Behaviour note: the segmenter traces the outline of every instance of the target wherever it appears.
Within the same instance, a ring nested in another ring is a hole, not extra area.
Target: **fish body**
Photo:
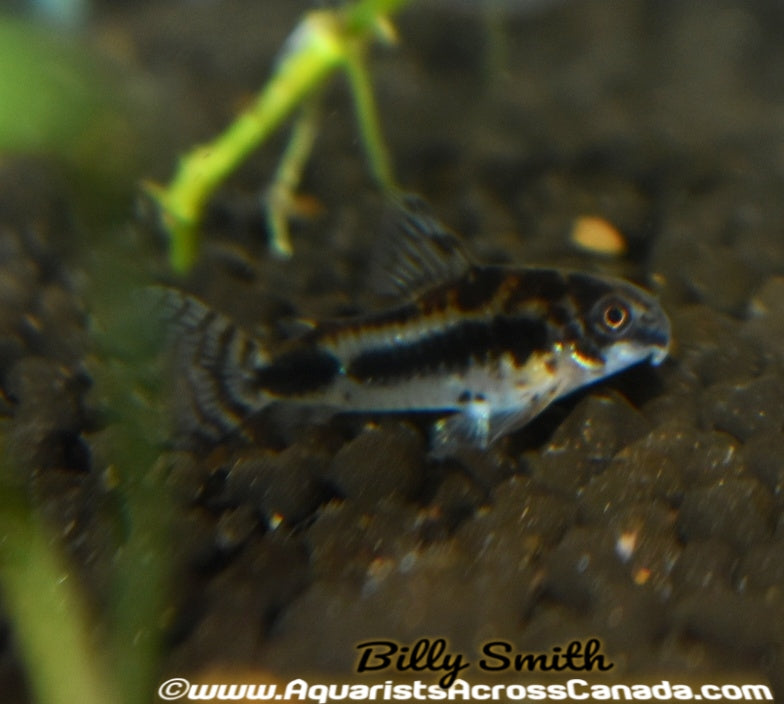
[[[657,365],[668,355],[671,326],[662,308],[650,294],[626,281],[552,269],[481,266],[470,259],[455,236],[431,218],[409,207],[399,237],[397,261],[391,271],[395,285],[408,300],[383,311],[349,319],[315,323],[310,331],[272,355],[226,317],[187,295],[170,292],[168,305],[183,383],[183,399],[199,433],[217,439],[235,430],[244,420],[275,400],[330,408],[340,412],[438,412],[446,415],[434,425],[432,452],[443,455],[466,443],[482,447],[528,422],[557,398],[645,360]]]

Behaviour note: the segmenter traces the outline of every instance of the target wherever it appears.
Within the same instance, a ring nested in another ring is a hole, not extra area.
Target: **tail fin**
[[[256,382],[258,371],[266,365],[267,359],[259,343],[225,316],[194,297],[173,289],[156,287],[155,292],[168,332],[173,360],[175,430],[180,434],[217,441],[236,431],[249,416],[264,407],[268,400]]]

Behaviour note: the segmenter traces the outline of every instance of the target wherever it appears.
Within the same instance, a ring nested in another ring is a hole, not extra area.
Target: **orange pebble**
[[[625,239],[615,226],[601,217],[584,215],[576,218],[571,231],[571,241],[581,248],[594,253],[611,256],[619,256],[625,253],[627,248]]]

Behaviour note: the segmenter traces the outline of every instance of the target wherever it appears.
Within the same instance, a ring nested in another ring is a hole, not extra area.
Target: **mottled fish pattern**
[[[192,296],[166,288],[164,295],[165,317],[170,324],[178,378],[178,416],[192,432],[216,440],[234,432],[248,418],[274,400],[330,408],[338,412],[439,412],[446,416],[434,424],[431,451],[442,456],[464,443],[482,447],[526,423],[559,397],[641,362],[662,363],[670,346],[670,322],[654,297],[628,282],[574,271],[477,265],[468,255],[457,237],[430,216],[421,201],[410,197],[402,200],[391,265],[387,267],[386,280],[403,302],[386,310],[354,318],[316,323],[308,332],[271,356],[259,341],[224,316]]]

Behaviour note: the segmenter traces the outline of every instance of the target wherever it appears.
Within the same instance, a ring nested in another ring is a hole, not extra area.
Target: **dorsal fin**
[[[460,239],[437,219],[423,199],[413,194],[398,194],[391,199],[380,255],[372,272],[374,288],[382,295],[411,299],[432,288],[458,279],[474,265]]]

